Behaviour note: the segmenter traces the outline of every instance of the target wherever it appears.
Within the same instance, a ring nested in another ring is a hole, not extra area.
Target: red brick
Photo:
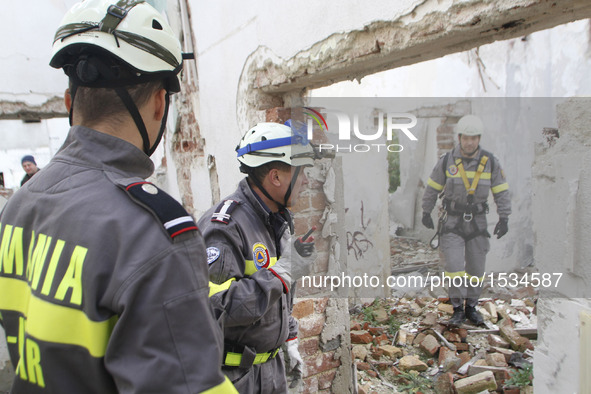
[[[279,107],[275,107],[266,110],[266,122],[284,123],[291,118],[291,108]]]
[[[334,352],[321,353],[317,356],[316,360],[312,360],[308,362],[306,366],[307,372],[309,376],[315,375],[323,372],[327,372],[340,366],[341,364],[339,359],[334,360]]]
[[[302,192],[297,199],[295,203],[291,206],[290,210],[295,213],[300,213],[310,209],[311,204],[310,203],[310,196],[307,192]]]
[[[356,365],[357,370],[362,371],[366,371],[371,369],[371,367],[369,363],[363,362],[357,362]]]
[[[324,373],[318,376],[318,389],[322,390],[325,389],[330,389],[334,380],[336,374],[336,370],[332,371],[330,371],[326,373]]]
[[[431,335],[427,335],[420,343],[420,348],[432,356],[436,354],[440,347],[439,343],[435,337]]]
[[[380,345],[387,344],[391,342],[387,335],[386,334],[382,334],[374,338],[374,342],[378,345]]]
[[[350,332],[351,342],[353,344],[367,344],[372,342],[373,338],[370,333],[364,330],[361,330],[357,331],[352,331]]]
[[[325,313],[326,309],[329,299],[328,297],[322,297],[324,298],[316,299],[315,307],[317,313]]]
[[[303,393],[306,394],[316,394],[318,391],[318,379],[316,376],[312,376],[304,379],[304,386]]]
[[[456,333],[450,331],[446,331],[444,334],[445,339],[446,339],[451,342],[461,342],[461,336]]]
[[[312,338],[307,338],[299,341],[299,349],[301,353],[302,357],[308,357],[316,354],[319,350],[319,341],[318,337],[310,337]]]
[[[376,335],[380,335],[384,333],[384,328],[382,327],[370,327],[369,330],[370,333],[375,336]]]
[[[326,206],[326,199],[324,193],[320,192],[315,192],[317,193],[312,193],[310,197],[310,207],[311,209],[320,210],[324,210]]]
[[[460,357],[461,362],[460,366],[464,365],[467,362],[471,359],[469,352],[462,352],[458,354],[459,359]]]
[[[298,302],[294,304],[292,314],[296,319],[300,319],[313,314],[314,312],[314,300],[310,299],[306,299]]]
[[[299,334],[301,338],[306,338],[318,335],[322,332],[325,322],[325,316],[323,315],[316,314],[300,319],[299,322]]]

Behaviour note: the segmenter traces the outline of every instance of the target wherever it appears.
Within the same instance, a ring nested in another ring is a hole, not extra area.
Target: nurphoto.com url
[[[343,273],[339,275],[317,276],[303,276],[301,284],[303,288],[318,288],[334,290],[341,288],[382,288],[386,287],[393,288],[420,288],[429,287],[431,291],[438,287],[479,287],[487,281],[493,286],[514,288],[530,286],[536,288],[557,288],[563,273],[526,273],[522,274],[512,273],[486,273],[481,277],[467,275],[455,276],[449,276],[443,273],[434,276],[429,273],[425,276],[420,275],[396,276],[392,275],[387,277],[384,283],[379,276],[365,274],[361,275],[347,275]]]

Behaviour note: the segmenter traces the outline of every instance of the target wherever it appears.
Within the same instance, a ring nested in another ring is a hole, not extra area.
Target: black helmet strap
[[[150,144],[149,137],[142,117],[136,105],[125,86],[129,85],[129,80],[119,79],[114,70],[112,69],[96,56],[86,55],[80,57],[76,64],[64,70],[71,80],[71,86],[70,93],[72,101],[69,116],[70,126],[72,123],[75,97],[78,86],[101,87],[108,87],[113,88],[124,104],[137,127],[142,139],[143,150],[148,156],[152,155],[161,141],[165,128],[170,100],[168,87],[166,90],[165,100],[166,100],[165,110],[158,136],[154,144]],[[149,80],[155,80],[154,75],[145,79],[141,78],[134,80],[134,84],[145,82]]]

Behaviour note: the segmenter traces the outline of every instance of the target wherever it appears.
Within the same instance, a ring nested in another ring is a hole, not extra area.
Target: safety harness
[[[489,210],[487,202],[477,203],[473,202],[475,193],[483,172],[489,159],[490,153],[481,149],[478,166],[471,183],[470,183],[463,164],[462,158],[455,158],[455,164],[464,184],[467,194],[467,204],[459,203],[447,198],[443,198],[443,209],[440,215],[436,233],[430,242],[431,247],[436,250],[439,246],[439,241],[442,234],[449,233],[453,233],[462,237],[466,242],[478,236],[483,235],[490,237],[490,235],[486,229],[479,229],[475,221],[473,221],[474,216],[478,214],[487,214]],[[448,215],[457,216],[462,216],[464,222],[469,223],[471,229],[467,234],[462,227],[462,221],[458,221],[454,227],[444,229],[444,224],[447,220]],[[451,152],[445,154],[443,171],[447,179],[448,162]],[[493,171],[494,161],[491,161],[491,175]],[[444,191],[441,192],[440,198],[444,195]],[[437,237],[437,243],[434,242]]]

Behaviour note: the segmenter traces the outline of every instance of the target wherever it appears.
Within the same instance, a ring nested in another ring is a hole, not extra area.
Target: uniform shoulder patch
[[[223,201],[218,206],[212,215],[211,222],[220,222],[228,225],[231,219],[231,214],[234,209],[240,204],[238,201],[228,199]]]
[[[181,204],[168,194],[149,182],[145,181],[141,182],[135,182],[124,186],[126,191],[132,198],[136,202],[143,206],[158,218],[171,238],[173,238],[187,231],[197,231],[198,228],[193,219],[182,206]]]
[[[221,253],[219,249],[216,247],[209,247],[206,249],[207,257],[207,262],[209,266],[219,258]]]

